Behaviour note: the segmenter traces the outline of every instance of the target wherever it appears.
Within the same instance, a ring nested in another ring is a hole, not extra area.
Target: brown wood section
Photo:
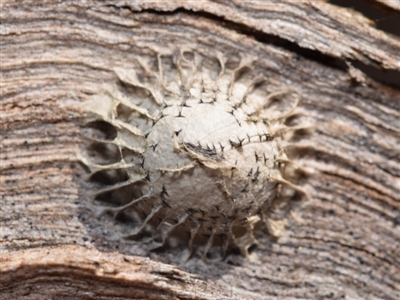
[[[1,108],[0,299],[42,299],[45,292],[63,299],[260,299],[400,299],[400,39],[377,29],[362,14],[321,1],[82,1],[19,1],[3,0],[1,6]],[[87,171],[76,159],[85,144],[82,115],[79,103],[101,90],[102,84],[116,81],[115,68],[138,69],[137,57],[154,57],[165,49],[177,49],[183,45],[220,51],[227,57],[245,54],[256,58],[256,65],[268,79],[271,92],[289,88],[302,94],[301,107],[313,124],[313,133],[298,140],[295,154],[297,162],[314,172],[304,183],[312,193],[310,198],[292,203],[284,217],[286,225],[278,239],[273,239],[263,229],[256,232],[260,245],[253,250],[253,260],[247,260],[233,253],[225,261],[208,264],[196,257],[177,267],[169,265],[179,263],[180,249],[148,252],[142,241],[130,242],[119,239],[112,221],[96,218],[89,203],[90,186],[84,181]],[[380,1],[381,3],[398,10],[393,1]]]

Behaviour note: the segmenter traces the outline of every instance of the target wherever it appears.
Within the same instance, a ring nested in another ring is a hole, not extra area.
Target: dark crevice
[[[298,44],[282,38],[276,35],[271,34],[255,29],[244,24],[236,23],[232,21],[226,20],[222,17],[216,16],[210,13],[202,12],[193,13],[182,9],[176,11],[190,15],[203,17],[209,19],[211,19],[222,27],[232,30],[238,33],[249,37],[253,37],[258,42],[271,45],[288,50],[310,60],[316,61],[321,64],[326,66],[344,71],[347,70],[347,66],[342,60],[322,53],[318,51],[301,47]]]
[[[400,13],[391,9],[384,5],[372,0],[330,0],[329,3],[342,7],[352,9],[362,14],[366,17],[374,22],[377,29],[384,31],[387,33],[400,37]],[[392,0],[395,1],[400,1],[398,0]]]
[[[318,51],[305,48],[303,48],[297,44],[286,40],[274,35],[267,34],[261,31],[252,30],[251,34],[242,29],[240,33],[248,35],[252,35],[255,39],[261,43],[266,44],[270,44],[288,50],[297,54],[309,60],[315,61],[325,66],[343,71],[347,71],[347,67],[346,63],[342,60],[322,53]]]
[[[266,33],[243,24],[233,22],[207,12],[200,12],[202,11],[193,12],[183,8],[179,8],[173,11],[163,12],[153,9],[147,9],[139,12],[134,10],[129,6],[122,6],[108,5],[118,9],[126,9],[136,14],[145,13],[152,13],[158,15],[172,15],[181,14],[191,16],[195,18],[202,17],[212,20],[220,26],[234,31],[240,34],[252,37],[261,43],[283,48],[305,58],[316,62],[325,66],[345,72],[349,71],[345,60],[322,53],[316,50],[307,49],[300,46],[296,43],[287,40],[275,35]],[[354,67],[358,68],[369,77],[383,84],[391,86],[395,88],[400,88],[400,72],[393,70],[384,70],[378,66],[380,65],[372,66],[373,62],[371,60],[371,66],[357,61],[352,63]],[[330,2],[347,2],[344,0],[333,0]],[[360,0],[349,1],[349,3],[360,1]]]
[[[375,80],[376,81],[391,87],[398,89],[400,89],[400,71],[382,69],[372,65],[367,65],[361,62],[357,61],[352,61],[352,63],[353,67],[357,68],[369,77]]]
[[[136,14],[145,13],[151,13],[157,15],[167,15],[167,16],[179,14],[196,17],[195,18],[201,17],[212,20],[221,27],[229,29],[246,36],[251,37],[264,44],[268,44],[283,48],[296,53],[305,58],[316,61],[321,64],[325,65],[332,68],[338,69],[343,71],[347,70],[347,65],[342,60],[322,53],[318,51],[304,48],[295,43],[282,38],[276,35],[266,33],[243,24],[230,21],[210,13],[199,11],[193,12],[183,8],[179,8],[173,11],[160,11],[153,9],[146,9],[139,12],[133,9],[129,6],[122,6],[108,5],[108,6],[121,9],[126,9]]]

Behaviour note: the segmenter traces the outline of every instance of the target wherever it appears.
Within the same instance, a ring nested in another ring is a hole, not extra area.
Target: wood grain
[[[103,299],[114,299],[121,285],[130,285],[135,292],[124,294],[123,299],[152,299],[164,294],[166,299],[295,299],[400,299],[400,124],[400,40],[372,27],[364,17],[321,1],[242,2],[238,1],[173,1],[166,2],[124,1],[21,1],[3,1],[1,9],[1,180],[0,233],[1,269],[0,298],[40,299],[41,293],[36,287],[48,286],[55,295],[61,290],[68,299],[82,299],[71,294],[72,290],[51,282],[52,278],[80,286],[106,284],[108,289],[87,288]],[[128,242],[115,238],[113,221],[95,218],[88,201],[90,186],[84,180],[87,171],[76,159],[85,146],[83,121],[79,103],[100,91],[103,84],[116,81],[115,68],[138,69],[137,57],[153,58],[164,49],[177,49],[185,45],[206,51],[212,47],[230,57],[246,54],[256,57],[256,67],[269,81],[268,90],[272,92],[290,88],[302,94],[301,107],[314,125],[313,133],[298,139],[295,155],[300,164],[314,171],[314,175],[302,182],[313,193],[310,199],[292,203],[284,216],[287,225],[279,239],[273,239],[262,228],[257,232],[259,246],[253,250],[253,260],[247,261],[234,253],[226,261],[208,264],[196,257],[176,268],[161,263],[179,264],[181,249],[173,249],[148,253],[142,241]],[[134,277],[119,278],[116,274],[101,274],[93,261],[101,266],[111,264],[131,274],[137,272],[147,278],[145,295]],[[377,73],[387,72],[394,77],[390,85],[378,79]],[[177,272],[183,281],[177,283],[167,278]],[[151,271],[166,268],[167,272],[152,277]],[[170,294],[166,293],[156,281],[161,278]],[[211,290],[200,293],[203,283],[209,284]],[[20,276],[22,283],[17,285],[12,276]],[[122,257],[134,262],[132,267],[124,263]],[[372,71],[366,72],[360,65],[367,65]],[[145,260],[150,266],[139,268]],[[35,283],[32,278],[44,273]],[[135,256],[150,256],[150,260]]]
[[[92,299],[102,295],[114,299],[187,299],[195,295],[199,299],[237,299],[234,295],[226,292],[215,284],[200,280],[194,276],[179,270],[175,267],[154,262],[147,258],[135,257],[129,257],[114,253],[102,253],[98,251],[78,246],[60,246],[48,248],[33,249],[22,252],[17,261],[14,254],[6,254],[1,257],[2,267],[0,278],[3,286],[8,288],[2,290],[1,299],[22,299],[28,297],[32,299],[59,299],[65,297],[71,300],[71,295],[76,299]]]

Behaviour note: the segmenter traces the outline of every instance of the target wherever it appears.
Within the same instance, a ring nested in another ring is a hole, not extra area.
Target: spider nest
[[[152,231],[154,247],[163,246],[172,235],[187,243],[189,257],[195,248],[202,248],[204,259],[212,247],[217,245],[221,250],[221,257],[225,257],[228,247],[235,246],[247,257],[249,247],[255,244],[254,227],[261,219],[268,223],[270,210],[275,203],[298,192],[306,194],[303,188],[291,183],[287,170],[290,164],[291,170],[299,168],[284,153],[289,144],[285,140],[285,135],[304,127],[286,125],[288,119],[298,113],[299,94],[287,91],[270,92],[266,87],[266,79],[254,66],[254,60],[246,57],[229,62],[220,52],[213,55],[184,49],[174,53],[159,54],[154,62],[138,57],[138,68],[134,70],[115,69],[119,84],[106,86],[100,94],[94,96],[83,105],[90,119],[89,125],[100,129],[101,135],[93,134],[91,148],[97,154],[90,157],[91,151],[86,152],[80,159],[91,169],[90,180],[103,183],[103,187],[95,192],[94,199],[103,203],[103,212],[111,213],[116,220],[128,220],[136,224],[123,238],[134,238],[148,230]]]

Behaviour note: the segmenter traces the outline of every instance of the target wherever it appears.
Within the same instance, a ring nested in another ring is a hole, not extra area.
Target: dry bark
[[[40,248],[27,250],[16,255],[12,253],[2,255],[1,260],[3,264],[1,278],[2,285],[8,287],[2,290],[2,299],[21,299],[25,298],[34,299],[90,299],[102,297],[108,299],[192,299],[194,294],[199,299],[235,299],[236,297],[214,284],[205,282],[185,272],[178,270],[176,267],[155,262],[147,258],[126,256],[115,253],[104,253],[79,246],[70,245],[48,248]]]
[[[400,3],[396,1],[386,0],[377,0],[377,2],[388,8],[392,9],[396,11],[400,11]]]
[[[57,299],[117,299],[265,299],[323,299],[400,299],[400,159],[400,76],[400,39],[376,29],[360,14],[319,1],[242,2],[238,1],[101,1],[84,1],[3,1],[1,9],[1,114],[2,118],[0,236],[1,263],[0,299],[42,299],[44,290]],[[258,233],[259,246],[253,250],[253,261],[246,260],[232,253],[226,261],[208,264],[196,257],[178,268],[160,263],[179,263],[180,249],[171,249],[148,253],[141,240],[134,243],[114,238],[113,223],[97,219],[87,203],[90,186],[83,181],[87,171],[76,159],[84,144],[82,114],[77,104],[100,91],[102,84],[116,81],[115,68],[138,68],[136,57],[154,57],[165,49],[175,49],[187,44],[200,49],[214,48],[231,57],[245,54],[256,58],[256,66],[269,80],[270,92],[289,88],[302,93],[301,107],[314,122],[314,132],[298,141],[297,160],[315,173],[304,184],[313,191],[311,198],[294,203],[285,217],[286,226],[279,239],[274,239],[260,229]],[[397,9],[393,2],[380,0],[380,5]],[[387,76],[383,82],[379,77],[386,72]],[[150,256],[151,260],[137,257]]]

